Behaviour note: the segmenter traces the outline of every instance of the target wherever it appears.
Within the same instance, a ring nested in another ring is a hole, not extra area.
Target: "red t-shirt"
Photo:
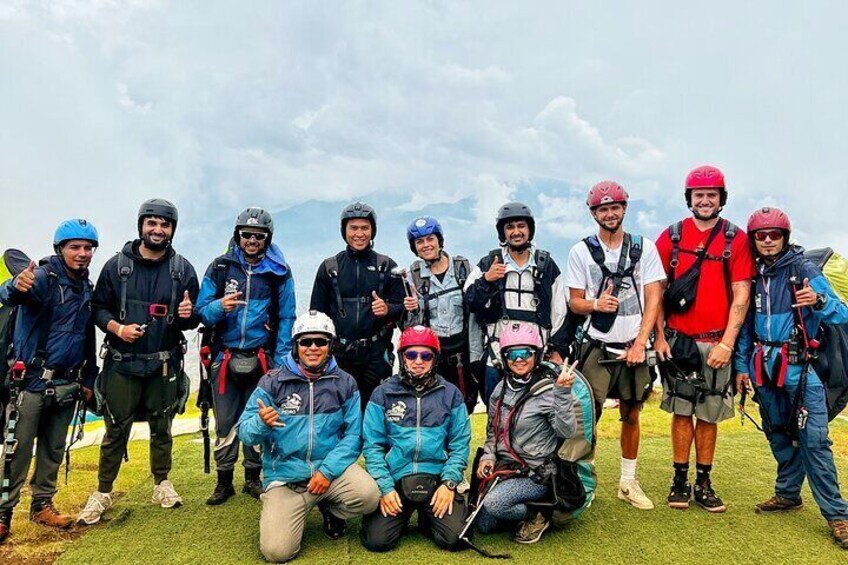
[[[695,301],[688,311],[682,314],[666,313],[666,323],[669,328],[688,335],[697,335],[719,330],[723,331],[727,325],[730,307],[725,279],[724,262],[706,259],[702,263]],[[683,220],[678,258],[679,263],[675,271],[675,278],[681,277],[694,263],[697,256],[682,250],[696,251],[705,245],[712,228],[705,231],[700,231],[691,217]],[[731,283],[752,279],[756,272],[747,236],[740,228],[731,245],[731,255],[729,261]],[[667,274],[671,273],[670,263],[672,252],[672,244],[668,228],[657,239],[656,246]],[[707,254],[718,258],[723,254],[725,246],[724,228],[723,228],[710,244]]]

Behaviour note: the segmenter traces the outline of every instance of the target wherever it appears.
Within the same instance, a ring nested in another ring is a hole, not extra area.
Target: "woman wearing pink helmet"
[[[575,433],[576,423],[571,387],[575,379],[573,368],[567,366],[560,375],[552,365],[541,363],[543,343],[536,325],[524,322],[506,322],[500,336],[500,350],[503,363],[502,380],[495,386],[489,401],[487,437],[476,473],[485,484],[498,476],[501,480],[485,495],[476,524],[482,533],[518,526],[514,539],[520,543],[536,543],[550,524],[552,513],[533,509],[531,502],[549,502],[552,498],[552,478],[556,470],[551,459],[562,439],[571,437]]]

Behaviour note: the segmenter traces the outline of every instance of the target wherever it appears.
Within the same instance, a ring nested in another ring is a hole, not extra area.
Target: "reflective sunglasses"
[[[256,241],[262,242],[266,240],[269,234],[263,232],[259,232],[239,231],[239,234],[242,239],[247,240],[252,238],[258,240]]]
[[[330,342],[329,338],[317,337],[305,337],[297,340],[298,345],[302,347],[307,348],[314,346],[321,348],[329,346]]]
[[[435,354],[429,351],[424,351],[422,352],[418,351],[406,350],[403,354],[404,358],[409,361],[414,361],[420,358],[422,361],[427,362],[431,361],[435,358]]]
[[[535,350],[531,348],[527,347],[518,347],[507,350],[505,353],[507,360],[513,362],[517,361],[521,359],[525,360],[529,359],[535,355]]]
[[[784,233],[780,230],[759,230],[754,232],[754,236],[757,241],[765,241],[767,238],[773,241],[778,241],[784,238]]]

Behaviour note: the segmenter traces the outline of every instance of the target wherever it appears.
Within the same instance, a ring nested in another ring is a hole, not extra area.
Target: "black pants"
[[[387,359],[392,346],[383,342],[375,342],[369,346],[344,349],[334,353],[339,367],[346,372],[352,375],[357,383],[361,398],[361,404],[363,412],[374,389],[384,380],[392,375],[392,363]]]
[[[457,354],[451,354],[443,353],[440,357],[437,372],[449,382],[458,387],[462,394],[469,414],[473,413],[478,401],[479,385],[471,370],[469,360],[469,355],[464,352]]]
[[[401,494],[402,512],[395,517],[384,517],[379,509],[363,518],[361,533],[361,540],[364,547],[370,551],[381,552],[389,551],[396,547],[414,511],[418,512],[419,529],[425,536],[430,537],[439,548],[451,551],[462,549],[463,543],[458,536],[464,526],[468,513],[464,497],[460,495],[455,496],[452,512],[439,519],[434,516],[429,501],[418,503],[411,502]]]

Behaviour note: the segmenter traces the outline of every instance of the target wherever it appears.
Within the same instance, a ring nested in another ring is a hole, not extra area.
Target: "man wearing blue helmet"
[[[404,305],[407,311],[405,326],[423,325],[429,327],[438,335],[442,351],[437,369],[437,373],[459,388],[462,393],[467,409],[471,413],[476,405],[479,388],[471,363],[479,363],[482,356],[482,330],[464,304],[463,288],[471,270],[468,260],[460,255],[451,256],[444,251],[444,235],[440,223],[432,216],[422,216],[413,220],[406,230],[411,251],[419,258],[411,264],[407,277],[412,293],[404,299]]]
[[[32,497],[29,520],[50,527],[69,528],[74,518],[57,512],[53,503],[68,428],[81,395],[89,396],[97,372],[94,326],[90,305],[93,290],[87,271],[99,239],[97,231],[87,220],[73,219],[59,225],[53,241],[55,254],[37,266],[32,261],[22,273],[0,285],[0,300],[6,307],[18,307],[13,336],[13,365],[10,374],[11,401],[5,439],[6,446],[15,445],[14,449],[6,448],[2,473],[2,499],[0,503],[0,544],[9,536],[13,509],[19,501],[21,489],[29,473],[34,444],[37,440],[35,471],[30,486]]]

